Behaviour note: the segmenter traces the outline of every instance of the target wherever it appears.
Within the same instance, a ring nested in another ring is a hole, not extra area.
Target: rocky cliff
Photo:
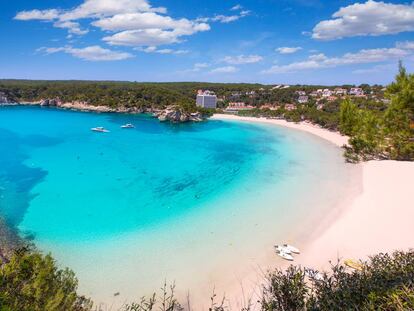
[[[174,123],[195,122],[199,122],[205,120],[205,117],[199,112],[191,113],[184,111],[182,107],[178,106],[170,106],[165,109],[155,112],[154,113],[154,117],[158,118],[161,122],[166,122],[168,121]]]

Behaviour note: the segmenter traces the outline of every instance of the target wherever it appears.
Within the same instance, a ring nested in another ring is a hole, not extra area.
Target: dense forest
[[[94,105],[102,105],[114,107],[140,107],[163,106],[182,103],[194,104],[198,89],[214,91],[217,95],[219,100],[219,107],[224,108],[230,101],[241,101],[258,108],[268,103],[292,103],[297,101],[297,91],[304,91],[308,92],[325,87],[316,85],[311,86],[301,85],[293,85],[286,88],[276,88],[272,85],[233,83],[212,83],[190,82],[158,83],[121,82],[111,81],[46,81],[24,80],[0,80],[0,90],[11,102],[37,101],[47,98],[58,98],[65,102],[81,101]],[[374,92],[381,95],[382,86],[376,85],[370,86],[365,84],[359,86],[367,93]],[[340,86],[349,88],[350,86]]]
[[[242,90],[247,91],[258,89],[261,85],[249,84],[225,84],[203,83],[147,83],[125,82],[99,81],[43,81],[21,80],[0,80],[0,91],[11,101],[17,102],[32,101],[37,101],[46,98],[58,98],[65,102],[80,101],[86,102],[92,105],[102,105],[114,107],[140,107],[163,106],[183,103],[187,104],[194,103],[198,89],[208,89],[220,93],[229,93]]]

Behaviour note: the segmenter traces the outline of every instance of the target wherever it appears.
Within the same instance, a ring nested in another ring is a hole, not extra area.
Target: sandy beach
[[[362,169],[362,181],[354,181],[362,183],[362,191],[351,198],[344,198],[345,206],[341,206],[340,211],[328,216],[315,225],[315,231],[311,233],[309,238],[299,245],[302,249],[302,254],[296,257],[293,263],[320,269],[330,268],[329,260],[334,262],[338,259],[365,259],[369,256],[381,252],[392,252],[396,250],[407,250],[414,247],[414,227],[412,223],[414,212],[412,196],[414,169],[414,162],[386,161],[372,161],[358,164]],[[348,138],[336,132],[332,132],[308,123],[292,123],[281,120],[247,117],[240,117],[229,115],[215,115],[212,119],[221,120],[237,120],[247,122],[257,122],[292,128],[308,132],[327,140],[340,147],[347,143]],[[280,259],[274,261],[273,266],[285,267],[289,264]]]
[[[340,147],[348,143],[348,137],[342,135],[337,132],[327,130],[309,122],[293,123],[295,122],[287,122],[286,120],[278,119],[257,118],[253,117],[241,117],[233,115],[221,114],[216,114],[209,119],[216,120],[235,120],[247,122],[256,122],[276,125],[308,132],[312,134],[322,138]]]
[[[345,259],[350,258],[355,259],[359,258],[365,259],[370,255],[382,252],[392,252],[396,250],[407,250],[414,247],[414,227],[412,223],[414,212],[412,197],[414,166],[414,162],[386,161],[371,161],[363,164],[363,192],[348,206],[343,211],[326,229],[318,238],[312,241],[305,247],[303,256],[297,258],[299,263],[320,268],[324,268],[329,266],[328,260]]]

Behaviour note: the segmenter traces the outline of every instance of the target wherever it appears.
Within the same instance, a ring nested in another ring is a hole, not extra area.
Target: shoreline
[[[165,108],[152,108],[143,107],[145,108],[131,107],[130,108],[124,107],[120,107],[112,108],[108,106],[96,105],[92,105],[82,102],[57,102],[54,99],[52,105],[50,100],[48,100],[46,105],[41,102],[36,102],[4,103],[0,103],[0,107],[25,106],[35,106],[43,108],[52,108],[62,110],[68,110],[78,112],[105,113],[114,113],[134,115],[139,114],[151,114],[161,122],[183,123],[190,122],[201,122],[206,120],[208,117],[199,112],[186,112],[173,105]]]
[[[323,270],[329,269],[332,263],[348,259],[365,260],[374,254],[414,248],[412,219],[414,219],[414,210],[412,206],[411,187],[414,174],[414,162],[407,162],[386,160],[384,161],[372,161],[355,164],[361,168],[361,174],[353,183],[353,187],[360,187],[360,191],[349,189],[340,192],[347,194],[340,196],[340,203],[319,221],[303,240],[296,241],[303,252],[295,258],[295,262],[287,262],[279,258],[274,258],[268,266],[284,269],[291,264]],[[336,132],[332,132],[307,122],[293,123],[283,120],[215,114],[211,119],[216,120],[230,120],[255,123],[264,123],[304,131],[322,138],[339,147],[347,143],[348,138]],[[258,283],[248,288],[256,297]],[[230,291],[236,295],[240,289]]]
[[[6,103],[0,103],[0,107],[19,106],[36,106],[48,108],[54,108],[58,109],[84,112],[107,113],[126,113],[135,114],[139,113],[154,112],[151,110],[145,110],[137,108],[112,108],[108,106],[98,105],[92,105],[79,102],[66,102],[54,105],[42,105],[40,101],[35,101],[33,102]]]
[[[271,124],[293,129],[304,131],[310,133],[328,141],[337,146],[342,147],[348,144],[348,137],[344,136],[339,133],[334,131],[330,131],[312,123],[304,121],[299,123],[289,122],[285,120],[279,119],[269,119],[261,117],[260,118],[252,117],[246,117],[233,115],[221,114],[214,114],[209,120],[232,120],[246,122],[253,122],[258,123]]]

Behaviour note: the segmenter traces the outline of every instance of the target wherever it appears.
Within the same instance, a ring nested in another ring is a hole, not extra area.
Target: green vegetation
[[[58,98],[65,102],[81,101],[86,102],[92,105],[102,105],[109,106],[113,108],[120,107],[135,107],[139,108],[160,107],[174,104],[195,106],[195,98],[198,89],[209,89],[223,93],[230,93],[237,90],[250,90],[257,89],[261,85],[249,84],[226,84],[204,83],[148,83],[126,82],[104,81],[43,81],[21,80],[0,80],[0,92],[4,93],[11,101],[19,102],[30,101],[38,101],[45,98]]]
[[[339,125],[339,115],[337,112],[333,113],[325,110],[319,110],[314,106],[307,105],[303,105],[295,110],[289,111],[282,107],[278,110],[262,109],[257,108],[252,110],[240,111],[239,110],[238,115],[243,116],[247,116],[262,117],[271,118],[284,119],[291,122],[298,122],[306,120],[319,125],[325,128],[332,130],[337,130]],[[339,111],[339,103],[337,108]]]
[[[0,311],[77,311],[90,310],[92,305],[90,300],[76,294],[77,286],[77,281],[73,272],[68,269],[61,270],[57,268],[55,262],[50,255],[44,256],[37,252],[22,247],[7,259],[1,259],[0,278]]]
[[[263,298],[261,302],[262,310],[365,310],[414,310],[414,251],[408,252],[396,252],[392,255],[380,254],[372,257],[369,261],[362,263],[360,270],[353,270],[339,263],[333,266],[329,273],[324,273],[320,279],[308,279],[304,269],[291,266],[285,273],[279,270],[269,273],[267,284],[264,288]]]
[[[234,83],[210,83],[188,82],[164,83],[146,83],[114,81],[46,81],[24,80],[0,80],[0,91],[12,102],[38,101],[47,98],[58,98],[65,102],[81,101],[93,105],[102,105],[114,108],[129,108],[134,107],[138,108],[161,107],[174,104],[195,107],[195,97],[199,89],[207,89],[216,93],[220,100],[218,104],[219,108],[225,108],[230,101],[241,101],[258,108],[268,103],[292,103],[297,101],[297,91],[312,92],[325,86],[312,86],[296,85],[285,88],[274,89],[271,85]],[[364,87],[367,92],[374,92],[382,97],[382,87],[378,85]],[[315,101],[311,97],[309,106],[315,106]]]
[[[414,74],[408,74],[400,63],[400,69],[395,81],[387,87],[385,96],[390,99],[390,105],[383,111],[377,111],[373,109],[368,109],[364,107],[359,107],[356,103],[346,100],[341,104],[340,111],[340,121],[339,128],[342,133],[350,136],[350,146],[346,150],[345,155],[348,160],[352,162],[356,162],[361,160],[380,159],[409,160],[414,160]]]
[[[256,305],[250,302],[241,310],[246,311],[255,309],[264,311],[289,310],[322,310],[414,310],[414,251],[396,252],[392,255],[384,254],[375,255],[365,262],[361,262],[360,269],[351,269],[339,263],[332,266],[331,270],[323,273],[318,277],[309,277],[316,272],[291,265],[286,271],[276,270],[268,273],[266,281],[262,288],[261,297]],[[77,294],[77,281],[73,273],[67,269],[62,270],[56,267],[56,263],[49,254],[45,256],[33,250],[27,249],[18,250],[6,260],[1,260],[0,271],[0,311],[78,311],[95,310],[90,300]],[[169,311],[192,310],[189,298],[186,304],[181,304],[175,297],[175,285],[168,287],[165,283],[159,295],[155,294],[148,298],[143,297],[139,301],[124,305],[121,311],[150,311],[154,310]],[[225,306],[225,298],[216,303],[217,295],[213,293],[209,310],[218,311],[231,310],[230,306]]]

